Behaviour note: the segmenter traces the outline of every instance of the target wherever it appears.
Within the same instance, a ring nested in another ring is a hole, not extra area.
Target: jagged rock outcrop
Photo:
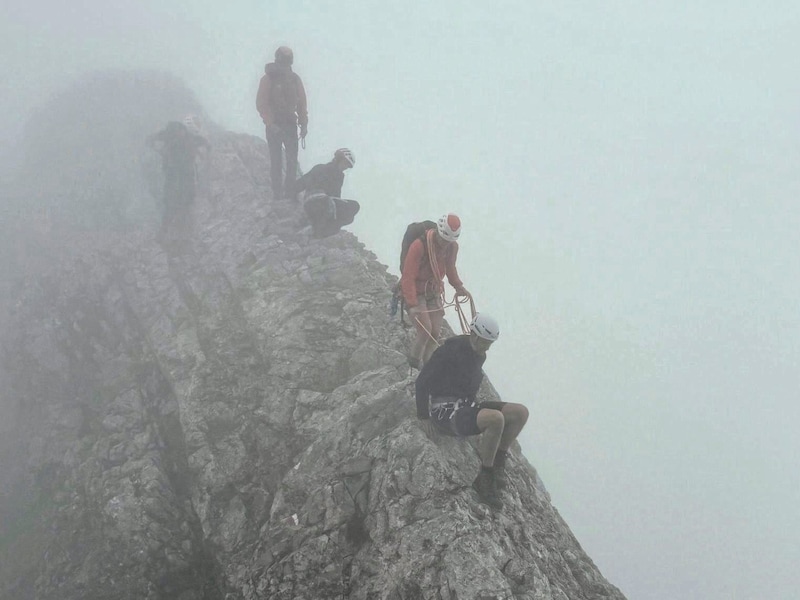
[[[309,238],[298,203],[271,200],[266,145],[251,136],[215,132],[191,221],[192,237],[158,244],[154,225],[110,233],[54,227],[22,264],[29,274],[4,294],[1,411],[8,417],[0,452],[0,597],[18,600],[136,599],[484,599],[569,600],[624,597],[595,568],[554,508],[534,469],[515,448],[510,464],[513,482],[504,494],[506,506],[499,514],[478,503],[470,484],[480,464],[473,443],[447,438],[427,439],[413,414],[413,383],[404,356],[406,333],[386,316],[392,276],[348,231],[320,241]],[[482,393],[489,399],[497,395],[488,383]]]

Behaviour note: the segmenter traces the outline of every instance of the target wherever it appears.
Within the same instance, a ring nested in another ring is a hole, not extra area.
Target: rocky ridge
[[[473,443],[447,438],[429,440],[418,426],[413,407],[413,382],[404,357],[407,335],[385,312],[394,278],[349,231],[321,240],[310,239],[298,203],[270,200],[266,144],[247,135],[214,133],[188,235],[161,245],[155,239],[156,226],[117,232],[56,231],[31,252],[35,267],[10,294],[3,320],[2,411],[13,418],[0,447],[0,597],[24,600],[115,598],[178,599],[502,599],[535,600],[622,599],[622,594],[604,579],[556,511],[534,469],[515,447],[509,464],[513,481],[504,493],[505,509],[498,514],[479,503],[470,486],[480,463]],[[481,395],[497,398],[488,382]]]

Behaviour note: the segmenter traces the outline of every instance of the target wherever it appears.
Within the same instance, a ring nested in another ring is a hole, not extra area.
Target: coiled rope
[[[470,332],[469,325],[476,314],[476,310],[474,300],[470,294],[460,296],[455,292],[452,301],[448,302],[445,295],[443,280],[445,273],[440,269],[434,248],[435,242],[433,237],[436,233],[436,229],[431,229],[426,232],[428,257],[430,262],[432,272],[439,288],[439,293],[442,311],[449,307],[455,307],[462,333],[467,334]],[[414,318],[417,323],[437,346],[440,346],[439,342],[425,326],[420,321],[415,315]],[[471,315],[469,319],[465,314],[462,306],[469,302]],[[425,313],[438,312],[439,309],[420,311]]]

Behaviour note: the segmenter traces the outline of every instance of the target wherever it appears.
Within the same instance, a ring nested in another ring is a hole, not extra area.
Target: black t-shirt
[[[344,173],[332,162],[316,165],[307,173],[297,180],[295,187],[296,192],[307,190],[310,192],[321,192],[331,197],[340,198],[344,179]]]
[[[486,359],[486,354],[479,354],[472,347],[469,335],[461,335],[447,339],[432,355],[419,374],[416,381],[416,396],[417,416],[424,419],[429,417],[429,397],[448,396],[474,400],[476,396],[483,378],[482,367]]]

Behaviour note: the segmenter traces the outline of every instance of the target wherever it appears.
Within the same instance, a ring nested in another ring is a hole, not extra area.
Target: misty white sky
[[[102,67],[156,67],[182,75],[215,119],[230,129],[262,135],[253,100],[264,64],[278,45],[290,44],[310,99],[309,145],[299,158],[304,169],[328,159],[333,149],[346,144],[356,152],[357,165],[347,176],[344,193],[361,201],[362,211],[351,229],[395,271],[401,233],[408,222],[455,210],[464,222],[459,269],[480,308],[500,318],[504,333],[487,360],[487,372],[505,399],[527,403],[533,416],[521,442],[528,458],[539,470],[558,508],[604,574],[632,600],[796,598],[800,580],[800,444],[797,432],[800,415],[800,268],[799,264],[800,4],[790,1],[500,1],[470,9],[465,2],[270,1],[5,1],[0,9],[0,136],[13,141],[28,111],[81,73]]]

